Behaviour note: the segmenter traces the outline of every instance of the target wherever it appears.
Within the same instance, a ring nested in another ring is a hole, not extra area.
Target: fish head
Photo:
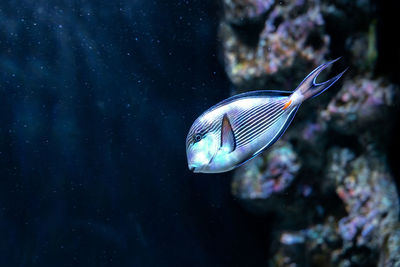
[[[214,127],[210,127],[211,124],[202,122],[197,120],[192,126],[188,134],[186,144],[186,148],[187,158],[189,170],[196,172],[209,172],[212,166],[212,162],[219,149],[220,145],[220,134],[218,130]]]

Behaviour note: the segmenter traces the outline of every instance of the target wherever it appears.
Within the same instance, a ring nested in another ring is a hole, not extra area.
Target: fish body
[[[241,165],[254,157],[275,143],[282,135],[290,124],[301,104],[307,99],[318,95],[327,89],[339,79],[345,71],[323,83],[316,84],[316,78],[321,71],[338,59],[318,67],[306,77],[294,91],[269,91],[265,90],[248,92],[231,97],[213,106],[196,119],[189,131],[186,141],[186,150],[189,169],[195,172],[212,173],[217,173],[229,171]]]

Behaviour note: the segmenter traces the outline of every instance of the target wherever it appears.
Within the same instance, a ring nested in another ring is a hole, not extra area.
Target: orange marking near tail
[[[290,100],[284,105],[283,110],[284,110],[288,108],[292,102],[292,100]]]

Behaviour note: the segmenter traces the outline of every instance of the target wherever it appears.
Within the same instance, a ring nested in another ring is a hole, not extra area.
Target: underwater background
[[[283,1],[264,0],[110,1],[35,1],[0,1],[0,266],[393,266],[400,263],[399,197],[396,190],[400,175],[398,160],[399,142],[399,70],[400,48],[397,41],[398,4],[388,1],[359,0]],[[316,66],[341,55],[343,60],[325,77],[350,67],[341,80],[326,93],[304,105],[282,141],[243,168],[223,174],[194,174],[188,170],[185,151],[186,134],[193,120],[209,107],[235,93],[258,89],[291,90]]]

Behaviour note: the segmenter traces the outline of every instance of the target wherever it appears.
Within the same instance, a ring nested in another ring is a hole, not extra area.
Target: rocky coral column
[[[335,185],[337,195],[339,196],[345,206],[347,215],[339,220],[337,226],[337,230],[343,242],[341,250],[332,260],[338,261],[341,265],[348,266],[356,264],[362,266],[376,261],[384,244],[384,240],[393,232],[398,222],[399,209],[398,196],[396,190],[396,186],[385,162],[385,157],[376,153],[376,151],[371,151],[357,157],[352,151],[346,148],[335,148],[331,150],[329,164],[327,168],[327,179],[332,180]]]

